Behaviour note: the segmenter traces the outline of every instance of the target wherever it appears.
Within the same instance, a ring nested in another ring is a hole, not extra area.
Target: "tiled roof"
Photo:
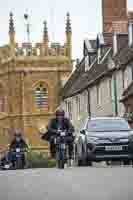
[[[65,85],[60,94],[63,99],[73,96],[81,92],[92,85],[93,84],[94,84],[96,80],[103,76],[103,74],[108,73],[109,71],[107,63],[107,60],[105,59],[102,64],[97,64],[97,61],[95,61],[93,65],[92,65],[88,71],[85,71],[85,59],[83,58],[79,65],[73,73]],[[105,47],[103,50],[103,54],[101,58],[103,59],[104,56],[107,55],[107,52],[111,53],[112,56],[112,49],[109,48],[111,47]]]
[[[99,76],[103,75],[103,73],[107,72],[108,68],[106,64],[96,64],[93,66],[87,71],[86,72],[84,71],[78,73],[76,70],[76,72],[73,76],[73,81],[71,76],[71,78],[70,78],[65,86],[62,91],[62,94],[61,95],[63,99],[73,96],[79,93],[85,89],[89,86],[98,78],[99,78]],[[74,76],[76,77],[74,80]]]
[[[114,58],[114,61],[119,64],[121,65],[125,65],[129,63],[133,58],[133,48],[129,47],[125,47],[127,48],[123,48]]]
[[[129,63],[133,58],[133,48],[128,46],[128,34],[124,33],[126,34],[122,33],[124,34],[120,33],[122,34],[118,34],[117,37],[117,41],[118,53],[114,56],[114,60],[116,63],[117,64],[121,65],[119,66],[122,67],[122,65],[125,65]]]
[[[84,62],[85,62],[83,58],[80,63],[76,66],[76,70],[74,71],[66,83],[64,87],[61,91],[61,94],[59,95],[64,96],[65,93],[67,92],[68,93],[73,84],[80,75],[81,74],[83,74],[85,70],[85,66]]]

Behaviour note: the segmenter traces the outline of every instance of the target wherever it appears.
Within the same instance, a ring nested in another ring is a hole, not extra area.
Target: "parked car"
[[[75,148],[76,154],[76,158],[78,166],[89,165],[91,166],[93,161],[97,162],[102,161],[107,161],[105,162],[117,160],[119,161],[121,160],[126,163],[133,159],[133,131],[130,127],[128,123],[124,118],[119,118],[107,117],[105,118],[91,118],[86,119],[81,129],[80,134],[77,139],[76,146],[75,144],[76,150]]]

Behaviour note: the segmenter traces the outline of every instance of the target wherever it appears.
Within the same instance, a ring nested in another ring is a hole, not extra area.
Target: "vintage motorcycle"
[[[26,149],[24,148],[14,148],[13,150],[12,148],[12,153],[14,158],[13,161],[13,168],[16,169],[24,169],[25,165],[24,167],[25,162],[24,164],[25,156]]]
[[[60,169],[64,169],[65,163],[69,166],[69,159],[68,146],[71,139],[72,141],[72,137],[68,135],[70,134],[66,133],[68,132],[63,130],[58,130],[56,135],[54,137],[54,142],[56,149],[56,157],[57,167]]]
[[[0,164],[0,169],[3,170],[7,170],[12,169],[12,164],[10,160],[9,159],[8,154],[9,156],[8,151],[2,159],[1,157]]]

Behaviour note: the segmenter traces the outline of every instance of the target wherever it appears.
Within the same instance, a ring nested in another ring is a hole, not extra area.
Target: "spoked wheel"
[[[87,167],[90,166],[90,167],[93,166],[92,163],[92,161],[88,161],[88,159],[84,159],[83,162],[83,166]]]
[[[81,155],[82,154],[83,158],[80,158],[78,155],[78,152],[76,147],[75,156],[75,162],[76,166],[81,167],[92,166],[92,162],[90,161],[88,161],[88,160],[84,154],[83,154],[83,150],[79,149],[81,151],[82,151],[82,153],[80,152],[79,154]]]
[[[24,168],[23,163],[21,158],[19,158],[16,160],[15,167],[17,169],[23,169]]]
[[[56,155],[57,167],[60,169],[64,169],[65,163],[65,157],[64,152],[58,151]]]
[[[130,161],[128,160],[126,160],[122,162],[124,163],[122,164],[126,165],[130,165]]]
[[[63,160],[59,160],[58,167],[59,165],[59,169],[64,169],[64,161]]]
[[[74,157],[75,163],[75,165],[79,167],[83,166],[83,162],[79,157],[79,151],[82,151],[80,150],[82,149],[78,149],[77,145],[75,145],[75,152],[73,153],[75,153]],[[80,153],[81,153],[82,152],[80,152]]]
[[[77,160],[77,166],[79,166],[79,167],[83,166],[83,161],[78,159]]]

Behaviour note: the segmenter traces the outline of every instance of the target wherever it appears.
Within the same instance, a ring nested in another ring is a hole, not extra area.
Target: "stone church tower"
[[[55,111],[59,104],[59,94],[60,90],[64,84],[67,80],[69,76],[72,71],[72,43],[71,39],[72,35],[70,19],[69,13],[67,16],[66,29],[65,33],[66,39],[64,46],[59,43],[49,43],[48,30],[46,20],[44,23],[43,38],[42,36],[41,42],[35,44],[34,46],[30,43],[22,43],[21,45],[16,42],[15,34],[15,30],[13,18],[13,14],[11,12],[10,16],[9,29],[9,44],[0,48],[0,149],[6,147],[12,137],[12,130],[15,128],[21,128],[27,141],[32,147],[34,149],[39,150],[47,148],[43,141],[41,141],[39,134],[39,130],[47,125],[49,119],[53,116]]]

